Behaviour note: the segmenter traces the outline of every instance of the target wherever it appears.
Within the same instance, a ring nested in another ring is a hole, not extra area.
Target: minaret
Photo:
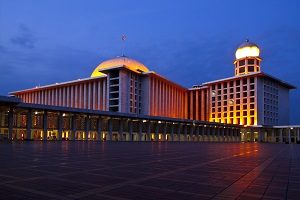
[[[259,57],[260,51],[259,46],[254,43],[248,41],[250,40],[247,40],[239,46],[235,54],[236,60],[234,61],[235,69],[235,76],[238,76],[252,73],[259,72],[261,71],[260,66],[260,62],[263,60]]]

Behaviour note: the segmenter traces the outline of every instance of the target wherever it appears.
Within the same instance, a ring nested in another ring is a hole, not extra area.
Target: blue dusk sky
[[[125,54],[143,63],[152,70],[186,87],[222,78],[233,76],[233,68],[234,54],[237,47],[247,38],[259,45],[261,50],[262,64],[262,70],[271,75],[295,85],[299,89],[291,91],[290,95],[291,109],[291,124],[300,124],[300,11],[300,0],[255,0],[249,1],[235,0],[201,0],[187,1],[166,0],[150,1],[76,0],[18,0],[0,0],[0,95],[6,95],[12,91],[53,83],[89,77],[94,68],[104,60],[118,56],[122,53],[122,47],[121,34],[127,35]]]

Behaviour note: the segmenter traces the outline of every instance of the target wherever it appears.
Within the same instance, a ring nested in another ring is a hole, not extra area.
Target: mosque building
[[[222,79],[195,85],[191,88],[186,88],[156,73],[140,62],[126,56],[122,56],[104,61],[95,68],[90,77],[71,81],[43,86],[12,92],[9,94],[16,97],[12,103],[16,107],[21,106],[21,111],[17,114],[10,116],[10,112],[15,112],[11,105],[9,113],[3,109],[0,130],[7,133],[11,138],[22,139],[25,134],[27,139],[50,139],[54,138],[63,139],[81,139],[136,140],[140,141],[157,140],[184,141],[188,140],[205,141],[261,141],[284,142],[298,142],[299,138],[299,126],[289,128],[289,90],[296,88],[294,86],[265,73],[261,69],[260,49],[257,45],[247,40],[239,46],[235,53],[234,70],[234,76]],[[107,122],[106,128],[99,128],[100,118]],[[29,124],[40,123],[40,129],[28,128]],[[11,129],[5,127],[5,120],[8,127],[9,115],[11,118]],[[91,131],[91,124],[95,115],[94,131]],[[23,121],[25,127],[13,129]],[[48,113],[54,113],[55,118],[49,118]],[[12,100],[4,99],[1,104]],[[80,122],[80,115],[84,116]],[[77,126],[73,125],[77,119]],[[116,126],[117,133],[113,133]],[[20,101],[14,104],[15,99]],[[143,127],[147,121],[148,126]],[[22,114],[26,106],[26,112]],[[118,122],[112,122],[117,118]],[[63,128],[68,124],[69,128]],[[136,135],[133,133],[136,128]],[[78,127],[78,123],[83,127]]]

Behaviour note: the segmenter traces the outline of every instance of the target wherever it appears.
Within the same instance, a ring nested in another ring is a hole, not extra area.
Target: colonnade
[[[120,116],[102,115],[91,113],[63,112],[59,111],[25,109],[10,109],[5,115],[7,119],[7,127],[2,123],[1,128],[1,132],[7,132],[8,139],[13,140],[87,140],[110,141],[175,141],[182,142],[187,141],[202,142],[240,142],[240,127],[233,125],[227,125],[200,121],[182,120],[178,120],[170,118],[164,118],[144,116],[133,116],[120,114]]]

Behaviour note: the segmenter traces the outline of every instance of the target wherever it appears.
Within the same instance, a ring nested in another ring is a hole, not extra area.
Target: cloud
[[[33,34],[32,33],[32,32],[26,25],[22,24],[19,27],[17,35],[13,36],[10,41],[15,45],[19,46],[23,48],[31,49],[35,47],[35,44],[37,40]]]

